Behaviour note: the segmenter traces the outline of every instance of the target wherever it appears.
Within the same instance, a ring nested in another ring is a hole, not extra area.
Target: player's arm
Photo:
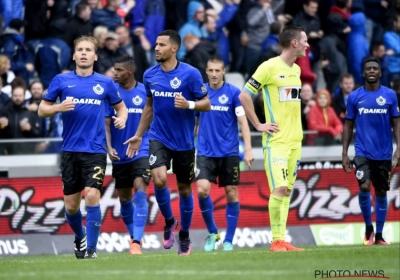
[[[142,138],[145,132],[149,127],[153,119],[153,109],[152,105],[153,105],[151,94],[146,97],[146,104],[143,110],[143,111],[139,125],[136,132],[134,136],[124,142],[125,145],[128,144],[128,149],[127,147],[126,155],[131,158],[136,155],[137,155],[142,142]]]
[[[115,110],[117,114],[117,116],[113,116],[112,118],[114,121],[114,125],[117,129],[121,129],[125,128],[125,124],[128,116],[128,111],[123,101],[113,105],[113,107]]]
[[[62,103],[58,104],[53,104],[56,102],[51,102],[46,100],[42,100],[39,106],[38,113],[39,116],[43,118],[47,118],[61,112],[66,112],[74,110],[75,106],[74,102],[69,99],[65,99]]]
[[[181,109],[188,109],[195,110],[201,112],[206,112],[210,110],[211,108],[211,104],[208,95],[203,96],[200,100],[194,101],[189,101],[185,99],[186,98],[179,94],[178,93],[175,97],[175,107]]]
[[[120,157],[119,159],[118,154],[116,151],[112,146],[112,136],[110,127],[111,125],[111,119],[109,116],[105,118],[105,129],[106,135],[107,149],[110,160],[113,161],[120,160]]]
[[[265,132],[272,136],[273,132],[278,132],[279,130],[277,124],[266,124],[261,124],[255,112],[253,101],[251,96],[256,94],[269,82],[270,76],[268,66],[265,62],[259,66],[256,71],[247,82],[244,87],[239,96],[239,99],[244,109],[246,115],[249,120],[256,129],[261,132]]]
[[[345,122],[343,130],[343,134],[342,155],[342,164],[343,168],[347,173],[351,173],[350,166],[350,160],[348,156],[348,150],[353,134],[354,120],[346,119]]]
[[[250,131],[247,119],[242,108],[243,114],[240,115],[239,116],[237,112],[237,118],[240,128],[242,135],[242,136],[244,143],[244,147],[245,151],[244,156],[244,161],[246,165],[250,168],[254,160],[254,157],[252,152]]]
[[[393,156],[392,166],[394,167],[399,165],[400,161],[400,141],[400,125],[399,118],[397,117],[391,119],[392,123],[393,130],[393,134],[395,139],[396,145],[396,149]]]

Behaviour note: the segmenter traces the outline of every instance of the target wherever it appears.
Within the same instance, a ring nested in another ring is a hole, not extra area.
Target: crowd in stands
[[[240,73],[244,79],[248,78],[262,62],[280,54],[279,35],[285,25],[291,24],[304,27],[310,46],[306,56],[295,61],[301,67],[302,93],[302,121],[304,130],[314,130],[319,133],[305,138],[305,144],[314,145],[318,144],[327,145],[338,143],[343,123],[347,98],[350,92],[363,84],[362,60],[371,54],[381,59],[382,69],[381,84],[393,88],[400,97],[400,0],[185,0],[0,0],[0,139],[51,137],[59,137],[63,127],[59,117],[47,120],[38,119],[37,107],[44,92],[55,75],[75,69],[72,58],[73,40],[82,35],[92,35],[99,41],[98,60],[95,65],[95,71],[113,78],[113,65],[116,58],[127,54],[134,57],[136,68],[135,78],[141,82],[145,70],[156,63],[154,49],[157,36],[163,29],[176,29],[182,38],[182,44],[177,57],[199,69],[206,83],[205,65],[208,58],[217,55],[223,59],[228,72]],[[8,146],[1,143],[0,154],[13,154],[24,153],[29,149],[39,152],[55,151],[59,147],[45,143],[36,143],[31,145]],[[265,120],[263,108],[263,97],[261,93],[253,99],[260,120]]]

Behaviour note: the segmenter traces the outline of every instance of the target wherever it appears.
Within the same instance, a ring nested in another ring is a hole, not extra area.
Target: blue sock
[[[122,219],[132,239],[134,235],[133,217],[134,209],[132,200],[127,202],[123,203],[122,202],[120,203],[121,205],[120,211]]]
[[[101,212],[100,205],[96,205],[98,206],[86,206],[87,214],[86,229],[87,227],[87,249],[92,248],[96,253],[96,247],[100,233],[101,223]]]
[[[184,232],[189,232],[189,229],[191,225],[193,212],[194,207],[193,194],[191,193],[188,197],[184,197],[180,196],[180,204],[181,224],[180,230]]]
[[[381,197],[376,196],[376,233],[382,233],[385,221],[386,221],[387,209],[387,196]]]
[[[210,234],[217,234],[218,230],[215,223],[213,213],[213,209],[214,209],[212,201],[210,197],[210,195],[209,194],[206,198],[202,198],[199,196],[198,198],[201,212],[203,219],[205,222],[208,230]]]
[[[160,210],[166,221],[167,220],[171,220],[173,217],[171,205],[170,200],[170,194],[169,190],[167,186],[166,186],[162,189],[160,189],[155,187],[155,196]]]
[[[370,192],[365,192],[359,191],[358,194],[359,203],[364,220],[364,221],[367,227],[368,226],[372,225],[372,220],[371,215],[372,217],[371,210],[371,201]]]
[[[140,242],[143,236],[144,230],[147,220],[148,213],[148,209],[147,196],[145,192],[141,191],[137,191],[135,194],[133,199],[135,204],[134,217],[134,230],[133,239],[136,241]]]
[[[226,211],[227,227],[226,234],[224,242],[228,242],[232,243],[235,232],[237,226],[240,210],[240,206],[239,202],[236,202],[232,203],[227,203],[226,207]]]
[[[80,239],[84,236],[84,232],[82,224],[82,215],[80,209],[76,214],[72,215],[68,214],[66,210],[65,211],[65,216],[68,223],[78,239],[79,237]]]

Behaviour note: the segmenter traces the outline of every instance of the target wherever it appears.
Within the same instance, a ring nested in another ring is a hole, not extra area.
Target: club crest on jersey
[[[170,81],[170,86],[174,89],[180,88],[178,87],[181,85],[181,81],[176,77]]]
[[[93,87],[93,90],[96,94],[101,95],[104,91],[104,89],[101,85],[97,84],[95,84],[97,85]]]
[[[134,105],[138,106],[139,105],[142,103],[143,99],[139,96],[138,95],[134,97],[133,96],[132,102],[133,100]]]
[[[202,93],[206,93],[207,91],[207,89],[205,85],[204,84],[201,88]]]
[[[157,156],[156,156],[152,154],[151,154],[149,158],[149,164],[152,165],[156,162],[157,158]]]
[[[364,172],[360,170],[357,170],[356,173],[356,177],[359,181],[360,180],[363,178],[364,174]]]
[[[228,102],[229,98],[224,94],[218,98],[218,101],[221,103],[219,104],[224,104]]]
[[[386,103],[386,99],[381,96],[379,96],[376,100],[378,104],[378,105],[382,106]]]

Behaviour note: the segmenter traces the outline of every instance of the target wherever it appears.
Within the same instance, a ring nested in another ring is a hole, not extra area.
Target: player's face
[[[97,59],[97,55],[95,52],[93,43],[92,43],[88,41],[81,41],[76,45],[75,50],[73,56],[74,61],[75,61],[78,68],[86,69],[88,68],[92,68],[94,63]]]
[[[309,46],[307,37],[306,33],[302,31],[301,33],[300,40],[298,40],[297,49],[297,57],[302,57],[306,56],[306,51]]]
[[[225,73],[225,69],[222,63],[218,62],[208,62],[207,65],[206,71],[210,85],[218,86],[222,84],[223,80],[223,77]]]
[[[170,38],[169,36],[158,36],[156,41],[155,52],[156,61],[161,63],[166,61],[170,59],[177,51],[178,50],[177,45],[171,43]]]
[[[133,73],[133,69],[128,69],[128,68],[125,64],[119,63],[115,63],[114,68],[114,81],[117,83],[124,84],[132,77]]]
[[[381,77],[381,70],[379,65],[377,62],[371,61],[372,62],[368,62],[364,65],[363,74],[363,75],[367,83],[372,84],[373,84],[378,82],[380,77]]]

